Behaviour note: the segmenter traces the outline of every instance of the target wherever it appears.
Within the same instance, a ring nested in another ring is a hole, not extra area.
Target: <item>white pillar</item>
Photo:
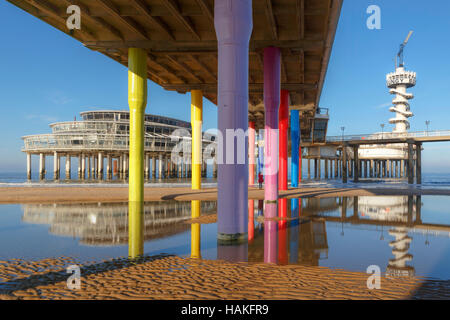
[[[98,154],[98,179],[103,180],[103,172],[104,160],[103,155],[100,151]]]
[[[31,171],[32,162],[31,161],[31,154],[29,153],[27,153],[27,179],[30,180],[31,180],[32,176]]]
[[[45,154],[41,153],[40,152],[40,157],[39,172],[40,178],[41,180],[45,179]]]
[[[66,156],[66,164],[65,173],[66,171],[65,176],[66,180],[70,180],[71,179],[70,175],[71,177],[71,157],[68,153]]]

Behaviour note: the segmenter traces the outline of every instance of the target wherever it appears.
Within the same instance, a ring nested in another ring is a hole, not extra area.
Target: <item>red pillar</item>
[[[288,171],[288,167],[287,163],[288,157],[288,133],[289,111],[289,92],[286,90],[281,90],[280,98],[279,119],[279,176],[278,174],[279,182],[279,190],[288,190],[288,176],[287,178]]]
[[[287,220],[284,219],[288,217],[287,216],[287,198],[279,199],[279,207],[278,205],[279,213],[279,217],[285,218],[278,222],[278,264],[284,265],[288,264],[288,253],[287,230]]]

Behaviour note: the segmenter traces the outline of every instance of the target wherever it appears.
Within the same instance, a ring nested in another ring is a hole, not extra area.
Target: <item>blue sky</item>
[[[330,108],[329,135],[340,135],[340,126],[345,126],[345,134],[369,133],[379,131],[381,122],[386,124],[385,131],[393,129],[387,120],[393,115],[388,110],[391,98],[385,85],[385,74],[394,70],[394,59],[399,46],[409,31],[415,31],[405,51],[406,68],[418,72],[417,86],[409,90],[417,97],[411,103],[411,108],[415,115],[411,120],[411,131],[425,130],[425,120],[431,120],[430,130],[450,129],[449,117],[450,95],[449,85],[450,65],[448,59],[450,44],[446,39],[450,30],[450,1],[434,0],[438,5],[429,5],[417,0],[345,0],[321,100],[321,106]],[[19,151],[23,144],[20,137],[27,134],[50,133],[49,122],[72,120],[80,111],[96,109],[127,109],[127,68],[108,58],[84,47],[77,41],[5,1],[0,1],[1,70],[0,75],[0,106],[2,113],[0,120],[0,172],[25,170],[25,155]],[[190,95],[166,91],[149,81],[149,100],[147,112],[190,121]],[[425,144],[423,168],[425,172],[450,172],[450,143]],[[366,26],[367,15],[366,8],[373,3],[381,8],[381,30],[369,30]],[[217,127],[217,107],[204,99],[204,129]]]

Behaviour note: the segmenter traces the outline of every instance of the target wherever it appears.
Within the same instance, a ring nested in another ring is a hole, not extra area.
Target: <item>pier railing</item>
[[[443,137],[450,136],[450,130],[443,130],[439,131],[422,131],[403,133],[381,132],[369,134],[350,135],[332,136],[326,136],[326,142],[333,142],[363,140],[384,140],[402,138],[406,139],[411,138]]]
[[[96,152],[100,151],[119,152],[125,152],[129,150],[129,135],[105,134],[95,134],[83,133],[81,134],[50,134],[32,135],[23,137],[24,143],[24,147],[21,151],[28,152],[42,152],[46,153],[59,152]],[[186,143],[190,145],[191,141],[191,137],[187,136],[181,137],[177,137],[173,140],[173,136],[157,137],[147,134],[145,136],[145,152],[171,153],[178,143]],[[203,139],[203,149],[214,142],[210,140]]]

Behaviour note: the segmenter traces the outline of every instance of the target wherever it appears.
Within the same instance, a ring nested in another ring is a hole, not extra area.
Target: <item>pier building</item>
[[[32,155],[39,155],[39,179],[46,179],[46,161],[47,157],[53,157],[54,167],[53,179],[60,180],[61,158],[65,158],[65,180],[71,179],[72,159],[78,159],[78,178],[82,180],[87,179],[112,179],[114,175],[121,179],[126,179],[128,175],[129,163],[129,111],[102,110],[104,111],[88,111],[80,113],[82,120],[78,120],[53,123],[49,125],[52,131],[48,134],[31,135],[22,137],[24,144],[23,152],[27,153],[27,175],[30,180],[32,175],[31,168]],[[171,118],[156,115],[146,114],[144,120],[145,141],[144,139],[145,178],[188,178],[191,174],[190,151],[191,147],[191,123]],[[214,151],[215,136],[208,133],[202,133],[202,152],[210,145]],[[202,166],[201,176],[206,177],[207,163],[209,159],[205,156]],[[176,148],[179,143],[178,161],[172,157],[172,153]],[[217,163],[213,161],[213,175],[217,174]],[[213,160],[214,152],[210,153]]]

